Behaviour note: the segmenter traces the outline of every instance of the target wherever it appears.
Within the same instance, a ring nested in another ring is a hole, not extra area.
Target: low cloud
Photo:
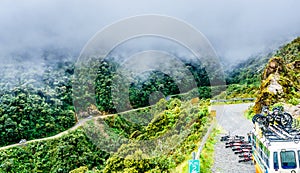
[[[10,57],[27,54],[26,58],[40,57],[44,52],[44,50],[65,50],[72,56],[78,56],[81,50],[88,40],[98,31],[110,24],[124,18],[137,15],[148,14],[158,14],[170,16],[183,20],[192,25],[205,35],[212,44],[218,54],[224,61],[231,62],[247,58],[251,55],[268,49],[272,49],[287,41],[292,39],[300,34],[300,13],[298,9],[300,5],[300,1],[294,0],[279,1],[275,0],[267,0],[263,1],[259,0],[245,1],[236,0],[220,1],[198,1],[194,0],[190,1],[168,0],[162,1],[158,0],[148,1],[140,1],[136,0],[126,1],[114,0],[108,1],[100,0],[86,1],[80,0],[76,1],[66,0],[48,0],[40,1],[36,0],[20,1],[15,1],[5,0],[0,2],[0,61],[3,63],[7,62]]]

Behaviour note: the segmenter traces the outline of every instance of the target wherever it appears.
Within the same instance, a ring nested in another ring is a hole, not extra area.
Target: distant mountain
[[[237,64],[227,68],[225,71],[226,86],[227,84],[226,91],[225,91],[218,95],[213,98],[215,99],[219,99],[246,98],[253,98],[257,96],[257,92],[259,89],[260,84],[261,80],[261,73],[262,73],[265,66],[272,55],[275,54],[275,49],[272,49],[260,54],[254,55],[245,60],[242,61]]]
[[[223,65],[225,70],[226,80],[227,85],[234,84],[253,84],[255,83],[260,85],[261,78],[261,74],[262,74],[266,64],[267,64],[270,58],[274,56],[286,45],[291,42],[294,38],[295,37],[291,38],[288,38],[283,40],[281,39],[274,39],[274,41],[265,48],[264,48],[260,51],[251,55],[247,58],[246,59],[240,58],[238,59],[244,59],[239,61],[237,58],[236,63],[237,64],[229,64],[223,61]]]
[[[271,51],[267,53],[263,53],[259,55],[255,55],[248,58],[247,60],[243,61],[236,65],[226,71],[226,82],[228,85],[231,84],[244,84],[253,83],[259,81],[260,81],[261,73],[262,73],[266,63],[267,63],[270,58],[274,53],[274,51]]]

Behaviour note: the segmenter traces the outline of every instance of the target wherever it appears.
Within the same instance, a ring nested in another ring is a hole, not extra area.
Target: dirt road
[[[37,139],[31,140],[26,142],[26,144],[35,142],[40,141],[44,141],[52,139],[55,139],[67,134],[70,132],[75,130],[81,126],[88,121],[92,120],[103,119],[112,116],[116,115],[114,114],[111,114],[107,115],[98,115],[90,118],[86,118],[79,120],[80,121],[71,128],[67,130],[57,134],[56,135],[44,138]],[[23,144],[16,143],[18,144],[14,144],[6,146],[0,147],[0,151],[3,150],[5,150],[14,147],[22,145]],[[134,109],[123,112],[121,113],[125,113],[140,110],[148,108],[149,107],[144,107],[142,108]]]

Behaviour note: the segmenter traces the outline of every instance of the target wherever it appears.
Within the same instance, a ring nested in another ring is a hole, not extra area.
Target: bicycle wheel
[[[252,121],[254,125],[256,123],[254,122],[259,122],[262,117],[262,115],[261,114],[257,114],[253,116]]]
[[[293,118],[292,117],[289,113],[283,112],[285,113],[281,114],[280,122],[282,126],[286,127],[291,125],[292,123]]]

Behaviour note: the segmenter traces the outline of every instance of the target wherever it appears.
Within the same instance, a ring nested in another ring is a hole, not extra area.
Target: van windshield
[[[280,153],[281,161],[281,165],[283,169],[292,169],[297,167],[296,162],[295,152],[293,151],[281,151]]]

